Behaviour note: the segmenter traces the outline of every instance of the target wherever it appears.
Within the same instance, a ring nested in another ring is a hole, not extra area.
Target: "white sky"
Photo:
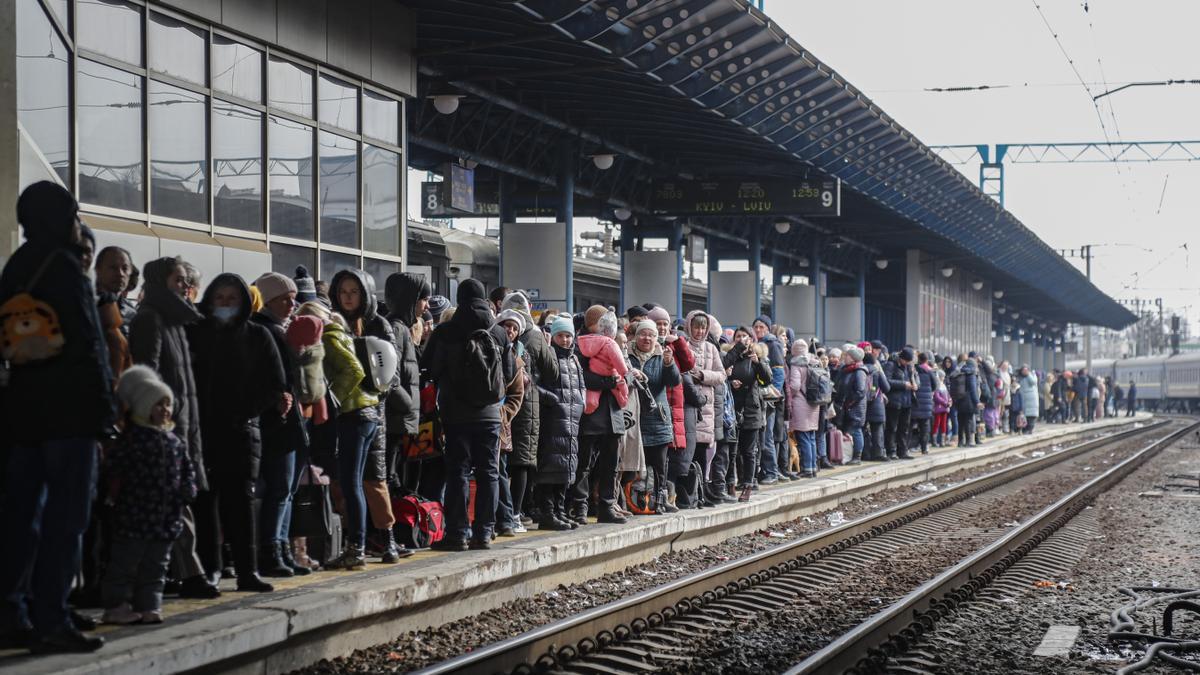
[[[1200,140],[1200,85],[1132,88],[1099,100],[1104,129],[1090,99],[1031,0],[908,0],[900,3],[875,0],[766,0],[767,14],[801,45],[838,72],[928,145],[1104,141],[1106,131],[1110,141]],[[1163,297],[1166,305],[1190,317],[1194,334],[1200,318],[1200,238],[1197,222],[1200,211],[1200,161],[1133,164],[1007,164],[1005,206],[1055,249],[1094,244],[1093,280],[1102,290],[1120,299]],[[1200,21],[1200,2],[1153,0],[1089,0],[1085,13],[1083,0],[1038,0],[1045,17],[1094,95],[1133,80],[1200,79],[1200,43],[1193,34]],[[1009,87],[961,94],[923,92],[924,88],[985,85]],[[409,213],[419,217],[419,172],[410,172]],[[457,225],[482,230],[484,220],[458,220]],[[959,167],[975,181],[979,175],[975,164]],[[591,223],[576,219],[579,231]],[[1199,256],[1193,268],[1190,252]]]
[[[929,145],[1103,141],[1106,135],[1091,101],[1031,0],[909,0],[905,2],[766,0],[766,13],[802,46],[828,64]],[[1194,329],[1200,316],[1200,236],[1197,222],[1200,211],[1200,163],[1163,162],[1148,164],[1007,164],[1004,203],[1020,220],[1056,249],[1096,243],[1093,279],[1101,289],[1121,299],[1164,297],[1166,305],[1187,313]],[[1133,80],[1200,79],[1200,42],[1193,36],[1200,19],[1200,2],[1088,0],[1086,13],[1083,0],[1038,0],[1043,14],[1094,95]],[[1200,84],[1130,88],[1098,101],[1108,135],[1112,141],[1200,140]],[[1011,85],[1010,89],[957,93],[923,93],[924,88],[986,85]],[[977,181],[977,165],[959,167]],[[1194,267],[1184,243],[1198,258]]]

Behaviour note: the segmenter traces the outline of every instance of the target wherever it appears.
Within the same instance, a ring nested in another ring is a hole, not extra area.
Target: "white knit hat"
[[[129,409],[134,419],[140,423],[147,423],[154,406],[164,399],[168,399],[168,405],[173,406],[174,399],[172,390],[162,381],[157,372],[147,366],[135,365],[124,372],[118,381],[117,394],[120,399]]]
[[[499,324],[505,321],[513,321],[517,326],[518,334],[525,330],[525,320],[521,313],[514,309],[504,309],[497,316],[496,323]]]

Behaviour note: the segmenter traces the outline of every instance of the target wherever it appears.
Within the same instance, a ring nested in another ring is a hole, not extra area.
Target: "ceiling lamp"
[[[1020,315],[1019,313],[1015,312],[1011,315],[1011,318],[1015,320],[1018,319],[1019,319]]]
[[[618,220],[622,221],[626,220],[630,218],[632,214],[628,208],[622,207],[618,207],[613,210],[614,215]]]
[[[976,280],[971,283],[973,289],[977,291],[981,290],[983,288],[984,282],[980,280]]]
[[[1000,299],[1004,297],[1004,291],[1002,290],[994,290],[993,293],[993,297],[996,299]]]
[[[998,313],[1002,315],[1006,314],[1007,309],[1003,306],[1001,306],[997,308]]]
[[[791,222],[786,220],[775,221],[774,226],[775,230],[780,234],[785,234],[790,231],[791,227]]]
[[[454,94],[442,94],[433,96],[433,103],[436,110],[440,113],[446,115],[453,114],[459,107],[459,103],[462,96]]]
[[[1032,325],[1035,321],[1035,319],[1031,317],[1029,318],[1027,318],[1027,324]]]
[[[889,263],[888,259],[884,258],[879,258],[874,261],[875,266],[880,270],[884,270],[888,268]]]
[[[943,277],[948,278],[952,276],[954,272],[954,268],[950,266],[946,266],[941,268],[941,273]]]
[[[603,153],[592,155],[592,160],[596,168],[602,171],[609,169],[613,166],[615,159],[614,155],[610,153]]]

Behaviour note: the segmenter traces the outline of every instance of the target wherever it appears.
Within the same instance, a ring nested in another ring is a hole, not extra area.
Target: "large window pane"
[[[150,17],[148,43],[150,67],[154,70],[201,85],[205,85],[205,54],[206,32],[191,25],[153,12]]]
[[[138,211],[144,210],[144,181],[142,119],[142,77],[82,59],[78,66],[77,116],[79,159],[79,193],[81,201],[107,206]]]
[[[311,70],[283,60],[270,58],[268,86],[270,105],[301,116],[312,118],[314,114],[313,105],[313,75]]]
[[[79,46],[135,65],[142,65],[142,46],[141,7],[119,0],[78,0],[77,7],[76,37]]]
[[[270,226],[272,233],[311,240],[315,237],[313,194],[313,131],[311,127],[285,119],[271,116],[269,124],[269,170]]]
[[[207,97],[187,90],[156,81],[150,81],[148,94],[151,161],[151,209],[153,214],[199,222],[208,223],[206,140]]]
[[[253,110],[214,99],[213,106],[213,153],[214,225],[258,232],[262,230],[262,115]]]
[[[272,271],[291,277],[295,275],[297,267],[303,265],[309,273],[309,277],[316,277],[316,249],[278,243],[271,243],[270,248],[272,256]]]
[[[17,5],[17,106],[19,121],[50,169],[57,173],[65,185],[70,185],[69,78],[68,51],[36,0],[18,0]]]
[[[339,80],[323,74],[319,79],[318,90],[318,113],[320,122],[341,128],[353,132],[358,132],[358,121],[357,117],[358,103],[358,88]]]
[[[399,191],[400,169],[399,154],[364,144],[362,160],[363,172],[363,195],[364,248],[375,252],[400,255]]]
[[[379,260],[364,258],[364,265],[363,269],[372,277],[375,283],[377,296],[382,300],[384,297],[384,292],[386,285],[386,279],[392,274],[400,272],[400,264],[396,262]],[[388,308],[393,312],[396,308]]]
[[[330,281],[336,273],[345,269],[355,269],[359,268],[359,258],[356,256],[330,251],[322,251],[320,256],[321,264],[320,279]],[[330,293],[334,292],[331,288]]]
[[[399,145],[399,102],[395,100],[364,89],[363,94],[363,131],[364,135],[395,145]]]
[[[214,34],[212,52],[212,85],[214,89],[257,103],[262,101],[262,54],[256,49],[236,42],[220,35]]]
[[[320,132],[320,181],[319,185],[321,224],[321,241],[325,243],[354,247],[359,246],[358,235],[357,200],[358,192],[357,142],[328,132]]]

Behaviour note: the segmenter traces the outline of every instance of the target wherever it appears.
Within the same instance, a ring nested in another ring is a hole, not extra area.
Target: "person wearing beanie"
[[[593,487],[598,494],[597,521],[604,523],[626,523],[625,519],[618,510],[616,494],[620,453],[620,442],[626,431],[623,408],[618,400],[619,378],[615,376],[602,376],[593,371],[589,358],[576,349],[575,354],[581,368],[587,396],[594,397],[598,403],[592,413],[583,412],[579,424],[578,456],[577,469],[566,497],[566,519],[581,525],[588,524],[587,516]],[[573,335],[577,332],[570,316],[559,316],[551,323],[550,332],[551,337],[569,332]],[[592,312],[597,327],[605,312],[597,310]],[[581,322],[586,320],[586,312]]]
[[[906,347],[890,357],[883,365],[883,370],[889,382],[885,444],[890,459],[913,459],[908,450],[912,408],[918,384],[914,363],[915,357],[912,350]]]
[[[78,560],[95,480],[96,440],[113,434],[116,420],[112,372],[97,310],[95,290],[81,266],[79,246],[83,243],[76,199],[56,182],[40,181],[26,187],[17,200],[16,217],[26,239],[6,262],[0,280],[0,302],[32,313],[45,308],[17,295],[27,293],[56,313],[63,342],[56,355],[20,362],[5,354],[11,365],[5,403],[0,409],[9,469],[5,474],[2,533],[6,548],[0,563],[0,583],[9,610],[0,626],[0,638],[27,637],[31,617],[34,650],[49,652],[91,652],[103,645],[103,639],[83,635],[72,627],[66,601],[76,569],[63,561]],[[40,528],[41,539],[28,534]]]
[[[842,352],[844,364],[840,370],[838,392],[837,398],[841,409],[838,427],[853,441],[853,454],[849,464],[861,464],[864,445],[863,429],[865,425],[869,391],[869,380],[867,372],[862,363],[865,355],[864,351],[855,345]]]
[[[446,474],[444,505],[446,518],[446,536],[432,546],[437,550],[460,551],[468,549],[489,549],[496,521],[499,484],[498,460],[500,440],[501,411],[506,385],[517,374],[514,352],[504,328],[497,325],[484,285],[476,279],[465,279],[458,284],[457,308],[450,320],[444,321],[434,330],[422,355],[421,366],[437,388],[437,405],[445,433],[444,455]],[[487,331],[502,362],[469,363],[468,359],[492,352],[476,342],[468,343],[478,331]],[[503,382],[483,381],[468,375],[471,371],[488,372],[499,364]],[[474,521],[468,521],[468,484],[473,471],[476,484]]]
[[[588,333],[595,332],[596,325],[600,318],[609,312],[608,308],[601,305],[592,305],[584,312],[584,325]]]
[[[890,460],[886,448],[884,433],[887,417],[887,406],[890,384],[873,349],[864,349],[863,366],[868,375],[868,398],[866,422],[864,429],[864,460],[877,462]]]
[[[449,299],[441,295],[432,295],[429,300],[428,309],[432,316],[433,321],[436,325],[441,323],[442,316],[450,307],[450,303]]]
[[[631,365],[639,373],[637,385],[652,403],[640,418],[645,464],[652,475],[657,497],[658,514],[678,511],[669,497],[671,492],[668,482],[669,448],[675,438],[674,420],[667,395],[668,390],[683,381],[671,350],[662,344],[658,325],[649,320],[639,322],[633,339],[628,346],[628,355]]]
[[[928,453],[931,423],[934,403],[933,399],[937,384],[930,362],[928,353],[922,352],[917,355],[917,361],[914,370],[918,386],[913,393],[913,402],[911,416],[913,424],[916,428],[917,437],[915,445],[919,445],[923,455]]]
[[[617,386],[612,390],[619,406],[624,409],[628,402],[629,391],[625,378],[628,372],[628,365],[615,340],[615,317],[605,325],[613,334],[605,334],[596,330],[602,317],[612,314],[598,305],[589,309],[585,316],[585,321],[588,325],[589,332],[578,336],[576,343],[578,352],[588,360],[590,372],[603,377],[617,377]],[[586,396],[585,414],[593,413],[600,405],[601,391],[589,391]],[[604,310],[593,318],[593,310],[598,308]]]
[[[173,392],[152,368],[140,365],[129,368],[117,383],[117,394],[128,410],[131,422],[105,455],[106,475],[111,485],[106,497],[112,504],[110,515],[113,538],[108,565],[102,582],[103,622],[112,624],[160,623],[162,599],[172,544],[183,530],[183,508],[197,496],[195,470],[184,444],[172,431]]]
[[[317,297],[316,285],[305,266],[301,265],[296,267],[293,279],[295,290],[297,294],[296,299],[297,303],[302,304],[306,302],[315,301]]]
[[[514,508],[509,462],[513,450],[512,423],[522,406],[527,382],[527,369],[524,358],[524,350],[518,338],[525,327],[525,320],[519,312],[509,309],[499,311],[496,318],[496,325],[503,329],[508,339],[509,347],[514,353],[514,371],[506,386],[500,413],[500,452],[498,464],[498,504],[495,517],[495,536],[510,537],[526,530]],[[504,298],[494,290],[488,301],[497,308]]]
[[[638,305],[633,305],[626,310],[626,317],[631,324],[635,323],[641,319],[646,317],[648,313],[646,309]]]
[[[766,414],[766,424],[760,432],[761,436],[759,449],[761,454],[760,464],[764,478],[760,484],[769,485],[788,478],[783,474],[786,467],[779,467],[778,460],[777,413],[782,411],[782,402],[763,401]],[[765,345],[767,350],[767,361],[771,371],[770,382],[777,392],[783,393],[786,376],[786,363],[783,345],[772,332],[772,319],[766,315],[761,315],[752,322],[752,329],[757,342]]]
[[[808,478],[816,477],[818,468],[817,461],[816,433],[819,425],[820,404],[808,401],[805,393],[809,383],[809,378],[819,378],[821,366],[814,356],[808,353],[808,344],[803,340],[797,340],[791,344],[791,355],[788,364],[785,394],[788,408],[788,426],[790,434],[795,440],[801,460],[801,477]]]
[[[304,415],[299,404],[301,372],[296,353],[287,342],[286,330],[294,311],[298,294],[295,282],[281,273],[268,272],[256,279],[252,288],[259,291],[263,299],[263,307],[251,315],[250,321],[265,328],[271,335],[279,355],[285,379],[286,395],[294,402],[286,414],[263,414],[260,419],[263,453],[259,469],[262,486],[258,528],[259,569],[263,574],[273,577],[287,577],[310,574],[311,570],[295,561],[292,555],[290,531],[292,500],[298,487],[302,469],[307,463],[307,453],[303,458],[297,455],[309,445]]]
[[[540,530],[563,531],[578,528],[579,524],[568,515],[566,501],[568,488],[572,485],[579,470],[579,446],[582,441],[579,431],[579,424],[584,412],[586,389],[584,383],[584,373],[574,350],[574,325],[564,315],[551,322],[551,352],[556,362],[556,377],[550,380],[543,372],[540,386],[543,390],[534,494],[539,516],[537,523]]]

